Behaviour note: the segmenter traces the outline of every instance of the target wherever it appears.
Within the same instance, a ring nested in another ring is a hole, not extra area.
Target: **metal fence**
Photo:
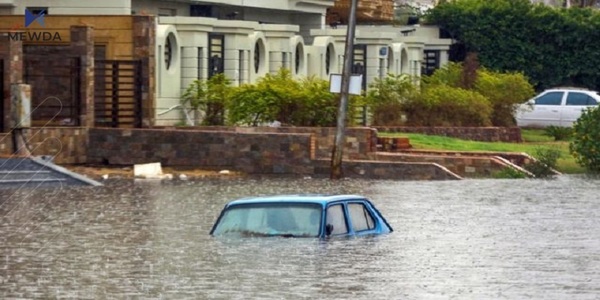
[[[95,125],[99,127],[141,127],[142,123],[142,93],[141,70],[141,61],[137,60],[95,60],[95,97],[94,101],[95,109]]]

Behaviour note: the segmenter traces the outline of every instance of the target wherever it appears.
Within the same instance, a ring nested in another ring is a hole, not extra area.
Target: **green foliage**
[[[425,85],[447,85],[453,87],[461,87],[462,68],[462,64],[460,63],[450,62],[438,69],[430,76],[424,76],[422,79],[422,83]]]
[[[491,108],[487,99],[477,92],[449,86],[445,85],[432,85],[434,86],[425,87],[419,95],[407,101],[404,106],[408,116],[407,124],[413,126],[487,126],[491,125],[490,117],[491,113]]]
[[[329,90],[329,82],[315,77],[309,77],[301,80],[302,102],[301,109],[296,111],[292,120],[292,124],[299,126],[335,126],[338,110],[339,96],[333,95]],[[348,111],[348,117],[353,114],[353,106],[349,106]],[[351,98],[348,102],[352,102]]]
[[[206,109],[207,102],[207,85],[206,81],[202,80],[194,80],[188,87],[182,96],[180,103],[185,107],[189,107],[194,114],[194,124],[187,124],[196,126],[199,125],[200,115],[201,112]]]
[[[593,173],[600,173],[600,108],[596,107],[587,109],[575,123],[573,129],[573,140],[570,144],[570,153],[574,156],[577,163],[584,167],[589,171]]]
[[[233,124],[248,124],[254,126],[264,123],[278,121],[285,125],[306,126],[331,126],[335,125],[337,113],[337,98],[329,92],[329,82],[312,77],[300,81],[293,79],[288,69],[281,69],[277,74],[268,74],[255,84],[238,87],[233,92],[229,100],[228,111],[229,122]]]
[[[527,178],[527,175],[523,172],[511,167],[507,167],[493,174],[493,177],[497,179],[520,179]]]
[[[560,141],[567,140],[571,138],[573,134],[573,129],[569,127],[551,126],[549,126],[544,129],[544,134],[548,136],[553,137],[555,141]]]
[[[219,74],[212,77],[208,80],[194,80],[188,87],[182,96],[180,103],[185,107],[188,107],[194,114],[194,125],[199,125],[200,113],[204,113],[203,125],[224,125],[224,114],[226,102],[231,89],[231,81],[222,74]]]
[[[522,73],[512,72],[504,73],[494,72],[484,68],[478,71],[478,76],[474,88],[478,92],[487,98],[492,107],[491,121],[494,126],[507,127],[516,125],[514,118],[516,108],[516,104],[521,103],[534,96],[535,92],[533,87]]]
[[[556,168],[557,162],[561,155],[560,150],[553,148],[538,148],[534,156],[536,160],[529,163],[524,166],[525,169],[532,173],[538,178],[542,178],[550,176],[555,174],[553,170]]]
[[[397,75],[390,74],[383,79],[377,78],[370,85],[366,97],[364,97],[364,104],[370,107],[373,117],[372,124],[376,126],[387,126],[400,125],[403,123],[402,116],[404,108],[403,104],[410,98],[414,96],[417,91],[412,78],[405,74]]]
[[[443,2],[427,12],[426,18],[428,23],[436,24],[448,32],[455,39],[464,45],[465,51],[476,52],[482,65],[492,70],[505,71],[519,71],[532,80],[537,90],[555,86],[581,86],[593,89],[600,89],[600,73],[596,71],[600,62],[600,54],[597,50],[600,46],[600,12],[589,8],[575,8],[565,9],[532,3],[528,0],[458,0]]]
[[[422,80],[424,86],[447,85],[453,87],[462,87],[466,85],[472,86],[471,90],[485,97],[489,103],[492,112],[490,116],[491,124],[495,126],[515,126],[514,117],[516,104],[521,103],[530,98],[535,94],[533,87],[522,73],[514,72],[501,73],[482,68],[477,69],[476,74],[472,74],[468,76],[474,78],[474,84],[467,84],[466,81],[470,81],[465,75],[462,64],[452,62],[437,70],[430,76],[425,76]]]

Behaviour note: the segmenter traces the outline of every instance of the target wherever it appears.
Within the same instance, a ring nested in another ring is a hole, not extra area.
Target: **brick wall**
[[[201,126],[197,127],[178,127],[179,129],[186,130],[219,131],[231,131],[243,133],[293,133],[310,134],[315,137],[315,157],[320,158],[330,158],[334,142],[336,128],[332,127],[238,127],[216,126]],[[345,135],[346,141],[344,151],[344,157],[348,159],[366,159],[372,153],[376,151],[377,133],[375,129],[367,127],[352,127],[346,129]]]
[[[87,145],[88,129],[77,127],[49,127],[47,128],[33,128],[23,129],[24,137],[30,150],[32,155],[36,156],[41,155],[49,155],[53,157],[56,164],[83,164],[87,162],[86,152],[88,151]]]
[[[97,164],[128,165],[153,162],[160,162],[166,166],[184,166],[214,169],[230,169],[250,173],[264,173],[329,176],[330,168],[330,157],[315,157],[317,138],[314,133],[294,133],[236,132],[231,128],[227,131],[214,131],[159,129],[110,129],[70,127],[50,127],[22,129],[33,155],[49,155],[54,157],[54,161],[59,164]],[[344,177],[408,180],[431,180],[456,179],[454,174],[464,177],[487,177],[507,166],[501,161],[493,157],[499,156],[518,165],[522,165],[532,159],[526,154],[489,152],[472,153],[411,150],[404,153],[369,153],[369,160],[344,159]],[[12,156],[12,136],[8,134],[0,134],[0,156]]]
[[[0,34],[0,58],[3,68],[0,72],[1,87],[0,92],[0,99],[4,101],[0,101],[0,132],[9,132],[12,125],[10,121],[11,101],[11,85],[22,83],[23,69],[23,63],[22,42],[11,40],[8,35],[3,33],[4,34]]]
[[[12,155],[13,153],[13,144],[12,135],[9,133],[0,133],[0,157],[8,157]]]
[[[470,140],[492,142],[522,142],[521,131],[519,127],[374,127],[380,132],[391,132],[412,133],[445,136]]]
[[[210,131],[181,130],[133,129],[98,129],[89,129],[89,136],[90,142],[87,155],[88,163],[98,164],[105,163],[119,165],[126,165],[155,162],[160,162],[164,165],[216,168],[229,168],[249,173],[279,173],[312,174],[311,153],[312,138],[310,134],[269,134]]]
[[[435,163],[443,166],[452,172],[462,177],[473,178],[482,178],[489,177],[493,174],[506,168],[506,164],[494,158],[494,156],[467,156],[439,155],[431,154],[425,155],[421,155],[394,153],[383,153],[379,152],[375,158],[379,161],[410,162],[426,162]]]
[[[462,178],[450,172],[442,166],[437,164],[425,162],[406,162],[376,161],[354,160],[352,161],[344,161],[342,168],[344,177],[351,178],[385,179],[402,180],[457,180]],[[314,161],[315,167],[314,175],[329,176],[330,172],[330,161],[323,159]]]

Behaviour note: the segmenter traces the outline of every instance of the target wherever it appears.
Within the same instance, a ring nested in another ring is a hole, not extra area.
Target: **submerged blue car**
[[[317,195],[282,195],[277,196],[246,198],[230,202],[225,206],[210,233],[214,236],[265,237],[279,236],[284,237],[312,237],[323,238],[343,236],[371,235],[389,233],[394,231],[381,214],[366,197],[354,195],[337,195],[333,196]]]

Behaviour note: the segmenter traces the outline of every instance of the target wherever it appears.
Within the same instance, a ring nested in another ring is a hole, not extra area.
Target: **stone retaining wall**
[[[457,151],[429,150],[416,150],[412,149],[410,150],[403,150],[404,153],[423,155],[443,156],[466,159],[467,160],[471,158],[482,157],[492,157],[496,156],[501,157],[516,165],[522,166],[529,163],[535,159],[526,153],[504,152],[478,151],[463,151],[465,152]]]
[[[216,131],[224,131],[244,133],[261,133],[312,134],[315,138],[315,156],[318,158],[330,158],[334,140],[336,127],[238,127],[216,126],[198,126],[196,127],[177,127],[177,129],[185,130]],[[344,157],[348,159],[366,159],[369,154],[376,151],[377,139],[377,130],[367,127],[351,127],[346,129],[345,133],[346,141],[344,151]]]
[[[332,130],[325,128],[242,128],[222,127],[223,131],[212,130],[208,131],[190,129],[123,129],[68,127],[49,127],[45,128],[28,128],[23,130],[28,146],[34,155],[51,155],[57,164],[96,164],[129,165],[141,163],[160,162],[166,166],[184,166],[214,169],[230,169],[248,173],[309,175],[328,176],[330,171],[329,150],[323,145],[330,145]],[[376,132],[368,128],[352,128],[346,146],[351,158],[346,157],[343,164],[345,176],[377,179],[420,180],[454,179],[455,174],[464,177],[486,177],[503,168],[502,161],[493,158],[499,156],[521,166],[531,159],[528,155],[515,153],[481,152],[454,152],[411,150],[396,153],[372,152],[373,143],[368,142],[376,139]],[[0,155],[12,156],[12,135],[3,133],[0,137]]]
[[[385,179],[402,180],[459,180],[461,178],[444,167],[435,163],[423,162],[403,162],[381,161],[349,160],[351,161],[344,161],[342,169],[344,177],[351,178]],[[322,159],[314,161],[315,166],[314,175],[329,176],[330,172],[330,161]]]
[[[379,152],[374,158],[379,161],[410,162],[428,162],[442,165],[452,172],[462,177],[471,178],[488,178],[492,175],[502,170],[507,167],[505,163],[496,159],[492,156],[484,157],[470,157],[446,155],[434,155],[430,154],[426,155],[421,155],[397,153],[391,153]]]
[[[9,133],[0,133],[0,157],[8,157],[12,155],[13,153],[13,139],[11,134]]]
[[[310,134],[265,134],[216,131],[174,130],[144,129],[102,129],[96,128],[89,131],[88,163],[97,164],[129,165],[144,163],[159,162],[167,166],[182,166],[216,168],[229,168],[248,173],[275,173],[312,174],[313,170],[311,163],[312,158],[311,149],[314,143],[313,138]]]
[[[374,127],[380,132],[418,133],[419,134],[445,136],[469,140],[492,142],[522,142],[521,131],[519,127]]]
[[[53,162],[57,164],[83,164],[87,162],[86,154],[88,149],[88,129],[81,127],[48,127],[46,128],[31,128],[23,129],[24,137],[32,155],[49,155],[53,157]]]

